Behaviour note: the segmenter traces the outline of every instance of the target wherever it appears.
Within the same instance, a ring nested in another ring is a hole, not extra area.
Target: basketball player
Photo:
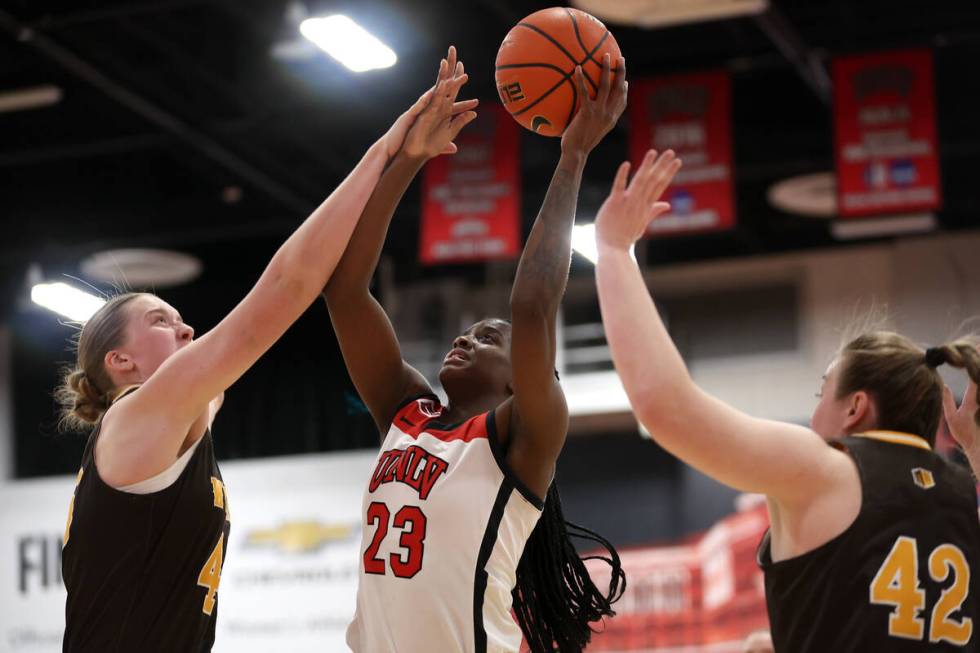
[[[63,575],[68,592],[63,650],[130,653],[210,651],[214,638],[218,588],[230,525],[228,502],[214,453],[210,427],[225,390],[245,372],[311,304],[331,274],[381,173],[432,96],[453,95],[460,81],[445,78],[398,119],[386,135],[372,146],[351,174],[279,249],[252,290],[214,329],[199,339],[174,308],[152,294],[128,293],[109,300],[80,331],[76,368],[66,375],[61,394],[68,422],[95,425],[86,446],[64,536]]]
[[[668,204],[658,201],[681,165],[670,150],[659,157],[651,151],[627,186],[628,163],[619,168],[611,193],[597,216],[597,281],[602,314],[613,359],[637,416],[661,446],[710,476],[741,491],[766,493],[772,526],[759,547],[775,650],[793,653],[839,652],[978,651],[974,627],[978,609],[980,532],[974,486],[967,472],[943,460],[931,450],[943,408],[943,385],[936,368],[946,363],[966,370],[974,383],[980,378],[980,353],[966,340],[924,350],[894,332],[869,332],[847,343],[827,370],[810,427],[753,418],[715,399],[695,385],[658,314],[630,250],[651,219],[670,209]]]
[[[397,201],[426,160],[444,151],[449,140],[448,113],[419,119],[369,201],[350,244],[324,294],[348,369],[383,438],[376,468],[365,491],[361,570],[355,615],[346,641],[355,652],[518,652],[522,629],[532,652],[581,651],[591,637],[590,623],[613,613],[610,604],[621,594],[624,582],[615,551],[597,535],[590,539],[610,549],[613,571],[608,593],[597,589],[569,540],[552,478],[567,431],[568,409],[554,370],[556,316],[570,265],[570,238],[581,177],[588,154],[617,121],[627,102],[624,63],[621,58],[614,81],[607,57],[597,98],[590,101],[580,69],[576,74],[584,105],[562,136],[560,160],[518,266],[511,297],[511,320],[492,318],[479,321],[455,339],[438,375],[449,401],[442,405],[426,379],[403,360],[391,323],[368,289]],[[455,120],[469,121],[475,116],[465,113]],[[511,617],[512,601],[520,626]],[[455,53],[450,51],[450,70],[455,64]]]

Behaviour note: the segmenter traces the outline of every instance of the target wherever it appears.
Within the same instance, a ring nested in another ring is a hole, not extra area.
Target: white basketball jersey
[[[443,409],[436,398],[429,396],[411,401],[397,412],[383,444],[363,501],[364,518],[356,612],[347,632],[347,643],[355,653],[517,653],[522,635],[511,611],[517,564],[544,505],[509,471],[497,441],[493,410],[452,426],[439,422]]]

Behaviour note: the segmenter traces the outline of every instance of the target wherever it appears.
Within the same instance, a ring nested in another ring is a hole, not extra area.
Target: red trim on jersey
[[[461,423],[453,425],[443,425],[438,421],[446,409],[434,397],[424,397],[414,400],[406,405],[395,414],[393,425],[403,432],[417,439],[423,432],[445,442],[460,440],[464,442],[468,442],[477,439],[488,439],[487,413],[483,413],[473,417]]]

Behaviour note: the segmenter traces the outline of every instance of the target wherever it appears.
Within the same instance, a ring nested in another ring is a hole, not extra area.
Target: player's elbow
[[[655,432],[669,434],[677,430],[680,425],[688,425],[696,422],[696,409],[690,393],[686,392],[686,388],[660,384],[637,389],[629,393],[629,398],[638,421],[651,433]]]

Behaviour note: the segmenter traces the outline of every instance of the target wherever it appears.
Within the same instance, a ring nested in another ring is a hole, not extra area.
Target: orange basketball
[[[573,8],[554,7],[532,13],[511,29],[503,41],[497,54],[495,76],[498,93],[505,107],[520,124],[536,133],[547,136],[560,136],[578,109],[580,101],[578,88],[573,74],[576,66],[582,66],[591,97],[595,97],[601,77],[602,58],[608,52],[614,71],[621,53],[615,38],[599,20],[587,13]]]

